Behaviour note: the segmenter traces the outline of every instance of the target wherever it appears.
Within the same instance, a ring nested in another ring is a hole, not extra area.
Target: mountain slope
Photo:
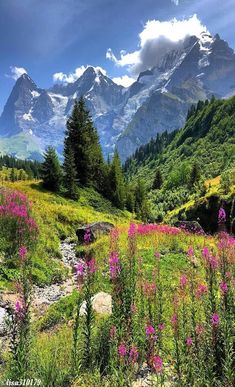
[[[4,147],[2,151],[6,151],[9,143],[9,152],[12,152],[11,137],[21,135],[28,140],[28,150],[26,141],[25,157],[33,157],[43,152],[47,145],[53,144],[61,155],[66,121],[71,111],[75,99],[83,95],[99,134],[101,144],[106,157],[117,146],[123,161],[134,152],[137,147],[148,142],[151,138],[166,130],[171,131],[183,126],[189,107],[200,99],[204,100],[214,94],[218,97],[223,97],[233,94],[235,90],[235,54],[228,44],[217,35],[213,37],[203,32],[200,37],[190,36],[181,41],[162,57],[156,56],[156,64],[152,69],[148,69],[140,74],[137,80],[128,89],[118,85],[96,68],[90,66],[85,71],[75,82],[66,84],[57,84],[47,90],[39,88],[29,76],[24,74],[18,79],[0,117],[0,135],[3,139]],[[14,149],[14,155],[22,157],[22,146],[19,142],[19,148]],[[33,152],[30,152],[33,144]]]
[[[174,134],[171,140],[160,152],[153,153],[148,144],[142,147],[131,157],[126,162],[125,167],[126,173],[130,176],[136,175],[137,170],[139,175],[144,175],[148,170],[148,176],[153,175],[154,171],[158,165],[161,169],[165,177],[177,166],[186,161],[190,162],[197,161],[201,169],[206,177],[213,177],[219,175],[223,170],[232,166],[235,164],[235,96],[225,100],[219,100],[213,99],[209,102],[199,104],[200,106],[188,119],[184,127]],[[160,141],[161,135],[154,141]]]

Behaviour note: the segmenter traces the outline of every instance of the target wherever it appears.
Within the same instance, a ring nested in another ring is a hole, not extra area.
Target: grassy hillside
[[[153,208],[153,217],[156,219],[162,219],[166,213],[197,197],[203,196],[205,192],[204,181],[215,177],[226,171],[231,170],[235,165],[235,96],[227,100],[213,100],[199,103],[197,107],[190,112],[185,126],[171,137],[164,134],[164,137],[159,137],[147,145],[140,148],[133,157],[128,160],[125,166],[126,175],[131,180],[141,177],[145,182],[148,188],[151,188],[157,167],[161,171],[163,179],[163,184],[160,190],[153,190],[149,195],[150,200]],[[194,187],[191,183],[191,176],[193,165],[197,166],[199,177]]]
[[[131,215],[126,211],[120,211],[113,207],[110,202],[94,191],[90,189],[80,189],[80,198],[78,202],[68,200],[61,196],[47,191],[43,189],[39,181],[33,180],[32,181],[4,182],[4,186],[14,190],[21,191],[27,195],[32,204],[33,211],[33,215],[39,227],[39,241],[34,256],[34,266],[33,271],[34,281],[39,284],[48,284],[61,279],[66,276],[66,272],[60,261],[60,240],[68,236],[74,238],[76,228],[81,225],[101,220],[104,221],[109,221],[115,224],[127,223]],[[9,283],[16,274],[14,270],[8,269],[0,274],[0,286],[4,287]]]

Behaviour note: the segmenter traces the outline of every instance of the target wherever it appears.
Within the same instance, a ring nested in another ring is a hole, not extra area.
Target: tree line
[[[61,166],[55,149],[51,146],[48,147],[44,155],[44,159],[41,170],[43,185],[45,188],[55,192],[60,192],[70,199],[79,200],[79,188],[84,187],[91,187],[108,199],[119,209],[126,209],[137,214],[145,220],[148,216],[148,212],[145,188],[143,183],[140,179],[134,184],[128,184],[125,180],[121,163],[117,149],[115,150],[111,161],[105,161],[102,151],[97,131],[94,126],[88,110],[86,108],[84,99],[81,97],[78,102],[76,99],[71,115],[68,119],[65,132],[63,157],[64,155],[63,165]]]

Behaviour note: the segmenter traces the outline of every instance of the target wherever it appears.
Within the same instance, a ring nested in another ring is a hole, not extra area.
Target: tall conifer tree
[[[119,155],[117,149],[116,149],[114,153],[114,155],[110,168],[109,177],[110,193],[111,199],[114,205],[121,209],[123,209],[125,205],[125,187],[122,169],[120,160]]]
[[[65,135],[65,141],[67,141],[72,150],[74,157],[74,162],[77,176],[80,186],[90,186],[102,191],[104,175],[104,162],[97,132],[94,127],[88,111],[86,110],[84,98],[80,97],[79,101],[75,102],[71,116],[67,122],[67,129]]]
[[[54,148],[50,146],[49,146],[44,154],[44,161],[42,164],[42,169],[41,173],[44,187],[52,191],[56,192],[60,190],[62,181],[62,173],[58,157]]]

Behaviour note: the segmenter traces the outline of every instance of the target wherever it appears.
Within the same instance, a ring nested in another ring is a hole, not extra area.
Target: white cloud
[[[21,67],[14,66],[10,66],[10,68],[11,74],[6,74],[6,77],[10,78],[14,78],[12,79],[17,80],[21,75],[26,74],[27,74],[27,70],[25,68]]]
[[[128,87],[135,82],[135,79],[130,77],[127,75],[122,75],[124,76],[116,77],[112,78],[113,82],[114,82],[119,85],[121,85],[125,87]]]
[[[53,75],[53,80],[54,82],[67,83],[72,83],[76,81],[85,71],[88,67],[95,67],[93,68],[97,71],[101,71],[105,76],[106,74],[106,70],[101,67],[98,66],[96,67],[88,65],[85,66],[83,65],[73,70],[75,71],[68,74],[62,72],[58,72],[54,74]]]
[[[188,36],[192,36],[194,35],[198,37],[204,31],[208,31],[198,18],[196,14],[195,14],[187,19],[178,20],[175,18],[169,21],[150,20],[145,25],[139,36],[139,49],[135,51],[127,53],[121,50],[119,59],[115,56],[111,48],[108,49],[106,53],[106,58],[111,60],[118,66],[127,67],[128,71],[135,76],[140,72],[152,67],[157,64],[166,53],[174,48],[179,48],[183,41]]]
[[[177,7],[179,4],[179,0],[171,0],[171,2],[175,4]]]

